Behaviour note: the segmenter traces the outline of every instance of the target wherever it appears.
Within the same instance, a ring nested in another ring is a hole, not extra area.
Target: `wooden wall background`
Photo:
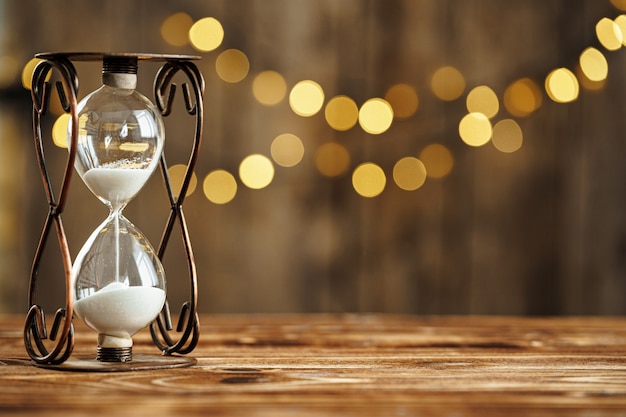
[[[236,199],[222,206],[208,202],[199,190],[188,198],[185,207],[197,258],[201,289],[200,308],[202,312],[371,311],[429,314],[616,314],[626,313],[626,174],[625,153],[626,51],[605,52],[611,69],[603,91],[582,91],[577,101],[569,104],[553,104],[544,93],[542,108],[527,118],[517,119],[525,135],[522,149],[505,155],[490,145],[471,149],[458,138],[458,121],[466,113],[464,97],[451,103],[440,102],[429,92],[428,81],[438,66],[453,65],[463,72],[469,89],[485,83],[500,95],[513,80],[528,76],[541,85],[548,72],[557,67],[575,68],[579,53],[588,46],[599,47],[594,28],[601,17],[616,18],[621,12],[608,0],[571,0],[503,2],[496,0],[275,0],[154,2],[148,0],[120,1],[40,0],[27,9],[17,0],[0,1],[0,56],[11,56],[21,66],[37,52],[82,50],[199,53],[189,46],[176,48],[165,44],[159,34],[160,25],[171,13],[184,12],[196,20],[209,15],[221,20],[226,33],[220,50],[203,54],[201,67],[207,82],[205,140],[197,173],[200,180],[212,169],[223,168],[235,173],[242,158],[251,153],[268,153],[272,138],[287,131],[298,135],[305,144],[305,159],[294,169],[277,168],[273,183],[264,190],[250,190],[240,183]],[[29,93],[16,81],[0,89],[0,312],[24,312],[30,263],[47,208],[32,149]],[[333,132],[320,114],[306,119],[294,115],[285,101],[270,109],[255,102],[250,91],[252,75],[267,68],[282,72],[290,88],[301,79],[314,79],[323,86],[327,97],[347,93],[359,104],[401,81],[415,86],[421,100],[417,114],[379,136],[368,135],[356,127],[347,132]],[[352,169],[362,161],[375,161],[386,171],[388,182],[385,192],[373,199],[362,198],[352,189],[349,173],[335,180],[322,177],[313,166],[314,148],[327,141],[339,141],[351,151]],[[430,180],[414,192],[400,191],[391,180],[391,169],[400,156],[417,155],[427,143],[444,143],[456,159],[452,174],[441,180]],[[73,254],[107,213],[76,178],[65,218]],[[157,175],[124,213],[156,244],[168,209]],[[231,47],[244,51],[251,61],[250,75],[239,84],[225,84],[215,75],[214,64],[218,52]],[[166,258],[171,298],[184,294],[185,267],[174,248]],[[186,122],[171,120],[168,137],[169,160],[184,159]],[[60,294],[62,286],[52,244],[44,286],[46,297]],[[79,66],[82,96],[98,86],[99,67]],[[148,67],[139,87],[149,95],[152,78]],[[64,158],[63,151],[50,149],[55,170]],[[502,107],[498,117],[508,117]]]

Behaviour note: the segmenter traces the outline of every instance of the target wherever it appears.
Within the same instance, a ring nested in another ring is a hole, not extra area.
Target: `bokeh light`
[[[348,150],[343,146],[334,142],[330,142],[322,145],[317,148],[315,154],[315,163],[316,167],[321,174],[327,177],[337,177],[347,172],[350,166],[351,160]]]
[[[239,175],[243,184],[252,189],[261,189],[267,187],[272,181],[275,173],[273,164],[269,158],[260,154],[248,155],[240,164],[239,169]]]
[[[314,115],[319,112],[324,102],[324,93],[322,87],[317,83],[311,80],[305,80],[297,83],[291,90],[289,97],[290,106],[295,114],[305,117],[309,117]]]
[[[366,162],[359,165],[354,171],[352,177],[352,183],[355,190],[361,196],[369,198],[375,197],[382,193],[386,184],[386,177],[383,170],[376,163]]]
[[[599,41],[607,50],[613,51],[621,49],[624,38],[621,30],[618,24],[614,21],[608,18],[604,17],[597,23],[595,28],[597,37]]]
[[[620,30],[622,34],[622,45],[626,46],[626,14],[621,14],[623,15],[618,16],[614,21],[620,29]]]
[[[264,105],[271,106],[278,104],[284,99],[287,90],[287,86],[284,78],[279,72],[269,70],[261,72],[255,76],[252,86],[253,95],[258,102]]]
[[[371,134],[381,134],[388,130],[392,123],[393,119],[393,110],[390,104],[382,98],[373,98],[366,101],[360,108],[358,117],[359,123],[364,131]]]
[[[165,42],[170,45],[180,47],[186,45],[189,41],[189,33],[193,23],[193,19],[187,14],[183,12],[170,15],[162,24],[160,31],[161,31],[161,35]]]
[[[593,81],[588,78],[584,73],[580,65],[576,65],[576,76],[578,80],[581,87],[587,90],[594,91],[603,89],[606,84],[607,79],[606,78],[602,80],[598,81]]]
[[[459,134],[462,140],[468,145],[476,147],[484,145],[491,139],[492,133],[492,126],[487,116],[481,113],[476,112],[472,112],[463,117],[459,124]]]
[[[248,74],[250,66],[248,58],[243,52],[237,49],[227,49],[219,54],[216,60],[216,71],[219,77],[223,80],[230,83],[236,83],[242,81]]]
[[[355,102],[349,97],[343,95],[339,95],[330,99],[326,105],[325,110],[325,118],[328,124],[334,129],[340,131],[345,131],[350,129],[357,123],[359,115],[359,109]]]
[[[608,75],[608,63],[604,55],[598,50],[592,47],[589,47],[582,52],[579,59],[580,67],[584,75],[590,80],[596,82],[602,81],[606,79]]]
[[[391,86],[385,95],[385,100],[391,105],[395,119],[406,119],[414,115],[418,109],[419,101],[418,95],[414,88],[410,85],[402,83]]]
[[[626,11],[626,0],[610,0],[611,4],[618,9],[622,11]]]
[[[28,90],[31,90],[32,86],[32,79],[34,70],[37,65],[42,60],[37,58],[33,58],[27,62],[22,71],[21,78],[23,87]],[[51,72],[47,72],[46,81],[49,81],[51,77]]]
[[[532,80],[528,78],[522,78],[515,81],[506,88],[504,95],[504,105],[509,113],[514,116],[521,117],[527,117],[541,106],[542,102],[542,95],[540,87]]]
[[[56,120],[53,125],[52,132],[52,136],[53,142],[57,147],[62,148],[68,148],[68,143],[67,139],[68,131],[68,125],[71,119],[71,115],[67,113],[62,113]]]
[[[466,99],[466,104],[468,112],[479,112],[490,118],[494,117],[499,112],[499,101],[497,95],[490,87],[484,85],[476,87],[469,92]]]
[[[183,164],[176,164],[168,168],[168,175],[174,196],[178,194],[182,185],[187,168],[187,166]],[[196,189],[198,180],[196,175],[193,171],[190,179],[188,188],[186,194],[186,196],[192,195]]]
[[[430,144],[423,148],[419,155],[419,159],[423,162],[428,177],[437,179],[446,177],[452,170],[454,165],[454,159],[450,150],[443,145],[434,143],[436,144]]]
[[[452,101],[457,99],[463,94],[466,85],[465,80],[461,72],[453,66],[445,66],[438,69],[433,75],[431,81],[431,88],[436,97],[445,101]]]
[[[296,135],[289,133],[278,135],[272,142],[271,147],[271,156],[278,165],[285,167],[292,167],[301,162],[304,154],[304,146],[301,140]]]
[[[558,103],[566,103],[571,102],[577,99],[579,92],[579,85],[576,77],[568,68],[559,68],[554,70],[546,77],[545,88],[548,95],[552,100]]]
[[[216,19],[212,17],[205,17],[195,22],[191,27],[189,31],[189,39],[193,47],[198,50],[205,52],[211,51],[217,49],[222,43],[224,36],[224,31],[220,22]]]
[[[506,153],[511,153],[520,149],[523,141],[523,134],[520,126],[514,119],[503,119],[495,124],[493,128],[492,143],[499,151]]]
[[[233,200],[237,192],[237,183],[233,175],[229,172],[224,170],[219,169],[210,172],[205,178],[203,182],[203,193],[208,200],[216,204],[225,204]]]
[[[398,187],[404,190],[411,191],[418,189],[424,184],[427,176],[426,168],[422,161],[414,157],[405,157],[396,162],[393,169],[393,178]]]

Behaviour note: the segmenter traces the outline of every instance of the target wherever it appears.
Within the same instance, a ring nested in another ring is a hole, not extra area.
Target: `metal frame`
[[[31,92],[33,104],[33,129],[36,153],[49,208],[40,239],[35,253],[31,271],[28,301],[29,307],[24,326],[24,342],[27,353],[37,365],[57,367],[71,356],[74,345],[73,311],[74,299],[71,271],[72,265],[68,243],[62,220],[62,215],[68,196],[68,192],[73,173],[77,147],[78,119],[77,108],[78,76],[72,61],[101,61],[106,57],[122,57],[135,58],[139,61],[151,61],[164,62],[154,79],[154,95],[156,104],[164,118],[170,115],[176,88],[172,78],[181,71],[189,81],[181,84],[187,113],[195,118],[195,135],[183,182],[177,195],[173,192],[167,169],[165,154],[161,156],[160,164],[171,209],[158,250],[159,259],[163,258],[174,227],[177,221],[181,230],[183,245],[187,256],[190,288],[190,300],[183,303],[176,329],[179,337],[172,337],[171,313],[167,301],[158,317],[150,326],[153,341],[164,355],[187,354],[196,347],[199,337],[199,323],[197,310],[198,292],[197,275],[191,243],[182,206],[198,157],[202,137],[204,80],[193,60],[201,59],[196,56],[128,53],[111,54],[94,52],[54,52],[34,55],[43,60],[34,68]],[[52,70],[58,72],[60,80],[56,82],[56,89],[64,111],[71,116],[72,129],[67,160],[58,198],[55,197],[46,162],[41,129],[41,119],[46,114],[52,85],[47,81]],[[37,304],[37,283],[40,278],[40,262],[54,224],[65,273],[65,305],[56,311],[53,324],[48,334],[43,308]],[[55,342],[51,349],[44,344],[45,338]],[[168,367],[167,362],[159,361],[154,366]],[[95,370],[94,365],[85,366],[82,370]],[[128,369],[136,369],[131,365]]]

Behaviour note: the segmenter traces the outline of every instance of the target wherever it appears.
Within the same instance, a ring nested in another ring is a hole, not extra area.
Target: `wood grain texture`
[[[21,327],[23,319],[18,317],[0,317],[0,415],[39,416],[113,415],[138,416],[170,415],[243,416],[318,416],[327,415],[360,416],[378,415],[385,416],[626,416],[626,318],[605,318],[424,317],[371,315],[265,315],[229,316],[220,315],[201,317],[202,332],[199,347],[191,354],[198,362],[190,368],[120,373],[63,372],[35,367],[28,360],[23,347]],[[95,334],[77,322],[77,343],[73,356],[95,355]],[[146,331],[135,336],[135,353],[158,354]]]

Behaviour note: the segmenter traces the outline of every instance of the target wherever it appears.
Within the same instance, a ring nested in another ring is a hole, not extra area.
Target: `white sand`
[[[134,286],[128,287],[121,283],[115,282],[108,285],[95,293],[75,302],[74,309],[77,316],[86,322],[89,326],[100,334],[100,347],[119,347],[132,346],[132,335],[148,325],[154,320],[163,307],[165,299],[165,290],[153,287]]]
[[[114,208],[129,201],[140,191],[151,175],[152,171],[147,169],[123,168],[92,168],[83,174],[83,180],[90,190],[98,197],[111,202]]]

